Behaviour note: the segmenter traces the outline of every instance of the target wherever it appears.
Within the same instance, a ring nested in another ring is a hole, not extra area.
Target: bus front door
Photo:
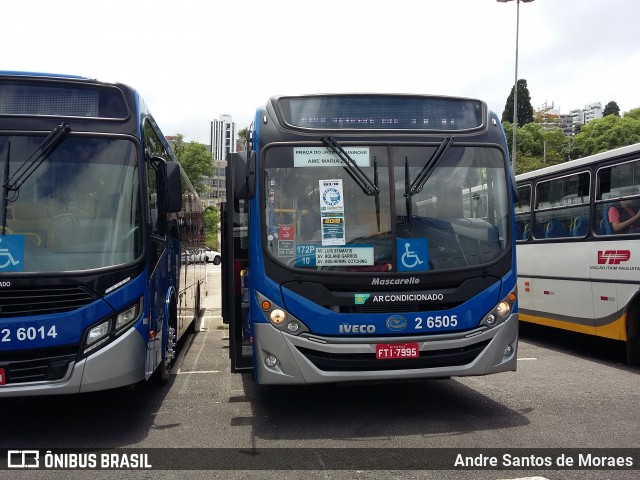
[[[223,322],[229,325],[229,351],[231,363],[231,371],[235,373],[253,371],[253,364],[251,338],[248,327],[249,317],[249,304],[248,275],[249,244],[248,240],[249,200],[241,197],[242,193],[238,194],[238,187],[246,170],[246,157],[245,152],[230,154],[227,161],[226,184],[226,202],[222,204],[221,213],[222,239],[222,310]]]

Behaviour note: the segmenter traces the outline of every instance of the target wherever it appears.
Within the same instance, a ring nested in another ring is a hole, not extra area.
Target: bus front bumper
[[[483,375],[516,370],[517,362],[518,314],[511,314],[502,324],[490,329],[450,334],[404,337],[324,337],[315,335],[295,336],[284,333],[265,323],[254,324],[254,351],[257,382],[261,384],[306,384],[363,381],[404,380]],[[419,343],[420,357],[416,359],[376,360],[376,344],[405,343]],[[275,366],[268,366],[266,361],[268,357],[277,359]]]
[[[88,357],[69,364],[66,374],[60,380],[17,383],[9,383],[0,386],[0,397],[21,397],[47,395],[74,394],[116,388],[137,383],[145,378],[145,368],[144,361],[146,353],[146,346],[144,340],[135,328],[131,328],[116,340]]]

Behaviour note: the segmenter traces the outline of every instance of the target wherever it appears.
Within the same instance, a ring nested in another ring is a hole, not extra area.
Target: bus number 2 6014
[[[15,341],[21,342],[25,341],[44,340],[48,338],[57,338],[57,333],[56,326],[52,325],[47,330],[44,326],[36,327],[22,327],[18,328],[14,331],[8,328],[4,328],[0,330],[0,342],[5,343]]]

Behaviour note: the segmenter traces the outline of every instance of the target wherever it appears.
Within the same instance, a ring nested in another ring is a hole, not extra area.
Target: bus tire
[[[167,384],[169,381],[175,357],[175,350],[177,346],[177,307],[173,298],[169,310],[169,316],[167,324],[167,330],[164,332],[166,340],[164,343],[165,352],[164,350],[162,360],[151,377],[154,384],[161,386]]]
[[[200,313],[201,305],[201,292],[200,285],[198,285],[196,293],[194,312],[194,317],[188,327],[185,333],[188,334],[194,334],[201,329],[199,327],[201,316],[201,311]]]
[[[627,365],[640,365],[640,301],[636,300],[630,307],[627,313],[626,330],[627,328],[626,355]]]

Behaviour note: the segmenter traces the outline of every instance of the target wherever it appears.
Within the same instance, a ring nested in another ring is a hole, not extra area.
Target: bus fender
[[[168,324],[171,315],[177,313],[171,311],[173,304],[177,309],[177,293],[174,286],[171,286],[167,291],[165,298],[164,310],[163,315],[163,333],[169,325]],[[174,324],[174,329],[176,326]]]

